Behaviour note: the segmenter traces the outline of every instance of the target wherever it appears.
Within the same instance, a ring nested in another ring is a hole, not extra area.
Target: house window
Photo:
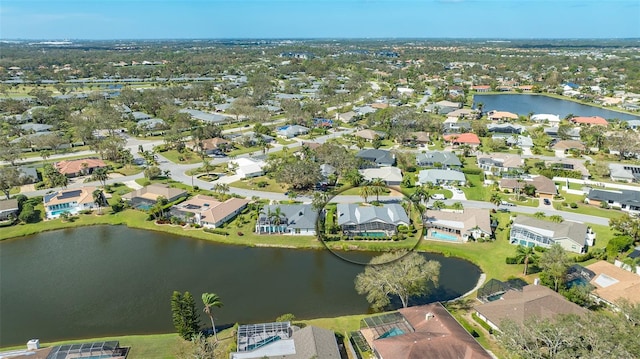
[[[300,234],[301,230],[300,228],[295,228],[295,232],[296,234]]]

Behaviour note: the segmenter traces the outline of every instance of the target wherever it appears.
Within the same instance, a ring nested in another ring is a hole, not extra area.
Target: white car
[[[431,197],[432,199],[437,200],[445,200],[445,198],[444,194],[433,194]]]

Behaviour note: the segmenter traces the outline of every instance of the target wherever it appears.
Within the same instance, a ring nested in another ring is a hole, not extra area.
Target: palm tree
[[[364,179],[362,174],[356,169],[350,169],[344,176],[345,180],[354,187],[358,187],[362,183]]]
[[[443,208],[444,208],[445,204],[443,201],[438,200],[434,202],[432,206],[433,206],[434,209],[439,210]]]
[[[101,183],[103,187],[106,185],[106,181],[108,178],[108,170],[106,167],[102,167],[94,170],[92,174],[92,180],[97,181]]]
[[[103,204],[103,195],[102,190],[98,189],[95,189],[92,193],[93,198],[94,202],[98,207],[98,213],[101,214],[101,208]]]
[[[277,226],[278,233],[281,233],[281,230],[280,225],[283,223],[282,212],[280,207],[276,207],[273,211],[268,213],[271,223]]]
[[[516,254],[515,259],[520,263],[524,263],[524,270],[523,274],[527,276],[528,267],[529,263],[533,261],[537,258],[534,247],[531,247],[519,245],[516,249]]]
[[[371,186],[367,185],[363,186],[361,186],[359,190],[359,195],[364,199],[365,203],[368,203],[368,200],[367,202],[368,197],[374,194]]]
[[[551,215],[549,218],[550,221],[557,223],[561,223],[565,220],[564,219],[562,216],[558,215]]]
[[[218,295],[214,293],[202,293],[202,299],[204,306],[204,312],[210,317],[213,331],[216,341],[218,340],[213,317],[212,312],[212,308],[215,307],[219,308],[223,306],[223,303]]]
[[[370,182],[371,190],[371,194],[376,196],[376,202],[379,202],[379,196],[384,190],[386,186],[386,182],[383,179],[379,178],[375,178]]]
[[[463,208],[464,208],[462,203],[460,202],[455,202],[454,204],[453,202],[452,209],[457,210],[463,210]]]
[[[539,212],[535,212],[533,216],[538,219],[542,219],[546,217],[545,213],[541,211],[537,211]]]
[[[491,195],[490,202],[491,203],[497,206],[498,208],[499,206],[502,202],[500,195],[498,193],[494,193]]]

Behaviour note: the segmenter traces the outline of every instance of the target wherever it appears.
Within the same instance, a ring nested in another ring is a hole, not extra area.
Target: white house
[[[548,122],[550,125],[554,126],[559,124],[561,120],[558,115],[548,114],[536,114],[531,116],[531,121],[536,122],[544,123]]]
[[[239,158],[228,161],[228,165],[231,170],[235,169],[236,174],[240,176],[241,179],[256,177],[264,175],[264,171],[263,169],[266,164],[264,161],[257,161],[252,159],[246,158]]]
[[[77,189],[68,189],[44,195],[43,199],[46,217],[48,219],[54,219],[59,217],[63,213],[74,215],[83,210],[92,210],[98,206],[94,203],[93,192],[96,188],[94,187],[84,187]]]
[[[365,180],[370,181],[377,178],[384,180],[387,185],[393,186],[400,185],[403,179],[402,174],[400,169],[396,167],[382,167],[378,168],[371,168],[360,170]]]

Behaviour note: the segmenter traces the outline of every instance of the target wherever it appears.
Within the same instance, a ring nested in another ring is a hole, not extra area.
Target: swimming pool
[[[66,209],[62,210],[58,210],[52,211],[50,212],[50,216],[57,216],[61,214],[66,212],[70,214],[72,214],[70,210],[69,209]]]
[[[458,237],[456,236],[446,234],[431,230],[431,237],[437,239],[451,241],[458,241]]]

